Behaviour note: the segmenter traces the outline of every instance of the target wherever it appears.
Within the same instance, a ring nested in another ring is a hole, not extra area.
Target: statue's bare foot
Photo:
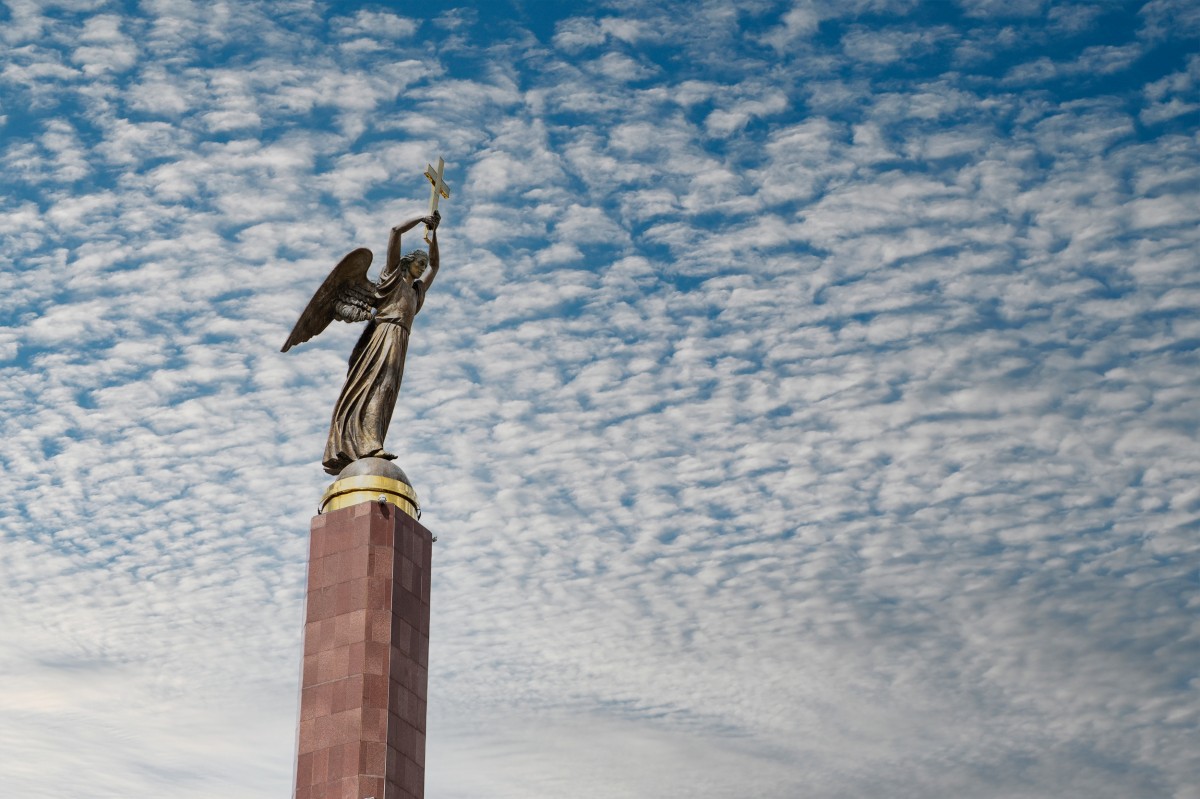
[[[393,460],[397,459],[397,456],[384,450],[380,449],[372,453],[366,457],[374,457],[389,460]]]
[[[342,457],[338,457],[327,460],[323,462],[323,468],[325,472],[331,475],[337,475],[347,466],[351,463],[350,459]]]

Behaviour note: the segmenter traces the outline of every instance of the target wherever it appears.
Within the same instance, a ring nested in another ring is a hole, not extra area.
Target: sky
[[[1200,6],[1190,0],[1047,2],[1043,0],[740,0],[366,4],[276,0],[0,0],[0,796],[280,798],[292,785],[308,526],[328,479],[319,466],[329,417],[359,327],[340,323],[285,355],[278,351],[312,292],[346,252],[366,245],[381,263],[390,227],[427,211],[426,164],[446,158],[440,273],[415,324],[388,445],[412,480],[435,535],[426,793],[441,799],[576,799],[1200,797]]]

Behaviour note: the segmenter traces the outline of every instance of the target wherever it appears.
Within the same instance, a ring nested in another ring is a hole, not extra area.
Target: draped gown
[[[412,321],[423,305],[426,288],[422,280],[411,280],[406,264],[401,263],[389,274],[382,276],[375,292],[376,317],[364,331],[350,357],[347,378],[334,408],[329,434],[323,457],[323,467],[327,473],[336,474],[353,461],[366,457],[396,458],[384,450],[384,442],[401,384]]]

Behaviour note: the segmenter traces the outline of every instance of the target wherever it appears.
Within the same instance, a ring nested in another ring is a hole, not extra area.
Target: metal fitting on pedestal
[[[322,498],[318,512],[323,513],[365,502],[391,503],[412,517],[419,519],[421,514],[419,502],[416,493],[404,472],[391,461],[378,458],[364,458],[350,464],[338,475],[338,479],[327,489]]]

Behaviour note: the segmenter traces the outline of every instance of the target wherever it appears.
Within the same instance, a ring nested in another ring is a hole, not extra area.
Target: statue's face
[[[423,274],[427,266],[427,259],[418,256],[410,261],[409,270],[410,277],[415,280]]]

